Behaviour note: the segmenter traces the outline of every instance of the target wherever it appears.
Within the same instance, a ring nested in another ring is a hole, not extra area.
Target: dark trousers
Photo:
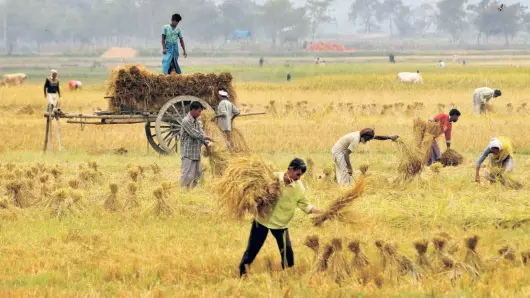
[[[255,221],[253,221],[251,229],[247,247],[239,266],[241,276],[247,273],[245,265],[251,265],[264,243],[268,235],[269,229]],[[275,237],[281,256],[282,264],[282,268],[294,266],[294,256],[289,235],[288,228],[284,229],[270,229],[271,233]]]

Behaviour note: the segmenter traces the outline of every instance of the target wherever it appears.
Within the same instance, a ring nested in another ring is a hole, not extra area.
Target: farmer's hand
[[[323,212],[323,211],[317,208],[313,208],[311,211],[311,214],[322,214]]]
[[[204,138],[206,141],[213,142],[213,139],[212,138],[208,136],[204,136]]]
[[[165,55],[167,52],[168,51],[164,48],[162,49],[162,53]]]
[[[393,135],[392,137],[391,135],[391,140],[394,141],[395,141],[400,137],[397,135]]]
[[[481,182],[480,178],[481,177],[477,175],[475,178],[475,182],[480,183]]]
[[[349,175],[352,175],[353,171],[352,169],[348,169],[348,171],[347,171]]]
[[[187,59],[187,55],[188,56],[186,51],[185,50],[183,54],[185,59],[186,57]]]

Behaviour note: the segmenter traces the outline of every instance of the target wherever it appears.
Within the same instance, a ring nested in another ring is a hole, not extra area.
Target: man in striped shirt
[[[200,102],[195,101],[190,104],[190,111],[182,121],[181,128],[181,176],[180,181],[181,187],[192,188],[196,187],[202,175],[202,170],[200,162],[201,156],[201,148],[203,144],[209,149],[211,138],[205,135],[197,119],[204,108]]]

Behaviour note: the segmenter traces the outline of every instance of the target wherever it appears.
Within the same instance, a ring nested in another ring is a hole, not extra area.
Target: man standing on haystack
[[[223,132],[225,136],[229,150],[233,151],[234,149],[231,142],[232,123],[235,118],[240,115],[240,112],[234,104],[229,100],[229,96],[227,90],[221,87],[218,92],[219,96],[221,100],[217,108],[216,115],[217,122],[219,127]]]
[[[441,113],[433,117],[429,118],[429,121],[433,122],[437,122],[440,126],[442,132],[445,136],[447,149],[451,148],[452,127],[452,123],[457,122],[461,113],[457,109],[453,109],[447,114]],[[428,165],[430,165],[438,160],[441,156],[441,152],[438,144],[435,139],[432,146],[432,152],[431,156],[428,161]]]
[[[395,141],[400,137],[396,135],[392,136],[376,136],[373,128],[366,128],[365,129],[347,134],[340,138],[335,144],[332,149],[332,154],[335,165],[337,182],[341,185],[351,185],[353,180],[352,176],[353,170],[350,161],[350,154],[356,149],[359,144],[368,142],[373,139],[378,140],[391,140]]]
[[[182,18],[179,14],[174,14],[171,19],[171,23],[164,26],[162,30],[162,54],[163,52],[162,69],[164,74],[170,74],[173,70],[178,74],[182,73],[178,63],[179,53],[178,42],[179,40],[183,50],[183,54],[186,59],[187,53],[184,41],[181,30],[177,27]]]
[[[283,187],[277,202],[272,211],[266,218],[255,218],[252,223],[250,234],[246,250],[241,260],[239,267],[241,277],[247,273],[247,269],[253,262],[264,243],[270,230],[275,238],[280,252],[283,269],[294,266],[294,255],[287,226],[293,217],[297,207],[307,214],[319,214],[322,212],[310,204],[305,195],[306,190],[300,179],[307,170],[305,162],[302,159],[296,158],[291,161],[286,172],[276,172],[274,173]]]
[[[474,101],[473,106],[474,104],[474,113],[475,115],[479,115],[483,113],[485,113],[485,108],[486,106],[492,98],[500,97],[503,93],[499,90],[494,90],[490,88],[486,87],[476,88],[473,95]]]
[[[59,84],[58,73],[56,70],[51,70],[51,76],[47,78],[46,78],[44,86],[44,95],[46,99],[47,99],[49,104],[48,108],[48,112],[53,112],[53,109],[58,107],[59,101],[59,99],[61,96]]]
[[[204,132],[200,125],[198,118],[204,108],[200,102],[195,101],[190,104],[190,111],[182,121],[181,128],[181,174],[180,183],[182,188],[186,187],[188,189],[196,187],[202,176],[202,169],[200,161],[201,157],[201,149],[202,145],[206,146],[207,150],[209,150],[212,139],[204,134]]]

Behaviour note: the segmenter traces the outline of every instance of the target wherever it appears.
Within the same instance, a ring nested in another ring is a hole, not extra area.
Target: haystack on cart
[[[111,80],[115,80],[115,84],[108,93],[114,94],[105,98],[109,100],[109,111],[96,112],[90,115],[84,114],[75,114],[56,111],[49,113],[45,113],[46,121],[46,133],[44,145],[44,151],[50,150],[53,120],[56,119],[59,126],[59,119],[68,119],[66,123],[84,125],[119,125],[145,123],[144,130],[148,143],[156,152],[166,155],[174,154],[178,149],[178,143],[180,136],[182,119],[188,114],[192,101],[199,101],[208,110],[215,110],[220,101],[217,95],[217,89],[222,87],[227,89],[232,99],[236,98],[234,90],[231,84],[232,76],[228,73],[224,73],[218,76],[212,74],[204,75],[200,74],[188,77],[155,75],[134,66],[115,70],[114,77],[111,73]],[[142,88],[141,91],[130,91],[136,88]],[[265,113],[252,113],[245,116]],[[194,95],[184,95],[188,92]]]

